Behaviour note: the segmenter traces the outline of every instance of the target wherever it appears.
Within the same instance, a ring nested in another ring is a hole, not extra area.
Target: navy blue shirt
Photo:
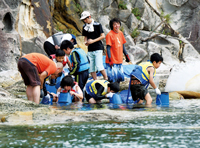
[[[101,33],[104,33],[102,27],[103,26],[99,23],[94,21],[93,25],[94,27],[94,32],[89,32],[85,30],[84,31],[84,26],[85,28],[86,24],[83,25],[82,35],[87,37],[87,39],[95,39],[99,37],[100,37]],[[102,50],[104,49],[103,45],[101,41],[98,41],[94,43],[89,45],[88,48],[89,53],[91,51]]]

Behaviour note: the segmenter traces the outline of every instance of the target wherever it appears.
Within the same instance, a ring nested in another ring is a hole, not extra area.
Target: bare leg
[[[26,89],[26,91],[27,97],[29,101],[33,101],[34,100],[33,97],[33,93],[32,86],[28,85]]]
[[[108,80],[107,74],[106,74],[105,70],[102,70],[100,71],[104,78],[104,80]]]
[[[136,104],[142,104],[144,101],[140,99],[140,101]]]
[[[91,74],[94,80],[97,80],[96,72],[91,72]]]
[[[38,104],[39,104],[40,96],[40,86],[39,85],[37,86],[29,86],[31,85],[27,86],[26,91],[27,97],[29,101],[32,101]]]
[[[145,97],[146,103],[146,105],[151,106],[152,100],[152,99],[149,93],[147,93]]]
[[[33,89],[33,99],[35,103],[39,104],[40,100],[40,86],[38,85],[39,86],[34,86]]]
[[[90,104],[92,104],[96,103],[96,100],[94,98],[90,98],[89,101]]]

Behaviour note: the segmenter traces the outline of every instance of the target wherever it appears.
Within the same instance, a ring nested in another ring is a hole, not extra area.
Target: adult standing
[[[106,57],[106,65],[112,67],[114,63],[115,64],[117,65],[120,70],[121,68],[121,70],[123,74],[123,69],[121,65],[122,65],[123,61],[123,52],[126,58],[126,62],[130,62],[130,60],[129,56],[126,51],[124,44],[126,43],[126,40],[123,34],[120,30],[121,23],[119,19],[115,18],[111,20],[110,21],[109,23],[111,30],[106,36],[106,46],[107,50]]]
[[[97,80],[96,70],[100,71],[106,81],[108,79],[103,65],[103,59],[102,55],[103,51],[104,48],[102,43],[101,40],[105,38],[105,35],[102,28],[101,24],[97,22],[92,19],[90,14],[88,11],[84,11],[81,15],[80,21],[81,20],[83,20],[85,24],[83,25],[82,34],[84,37],[85,45],[88,46],[88,55],[90,62],[90,67],[89,71],[91,74],[94,80]]]
[[[63,69],[63,67],[62,63],[58,62],[59,63],[55,63],[50,59],[46,56],[42,54],[38,53],[32,53],[28,54],[19,59],[18,64],[18,69],[20,72],[24,81],[25,85],[27,86],[26,91],[27,96],[28,100],[32,101],[38,104],[39,104],[40,98],[40,90],[44,88],[43,87],[44,79],[50,75],[53,75],[55,78],[59,76]]]
[[[47,39],[44,43],[43,47],[48,56],[53,55],[51,54],[55,54],[56,50],[60,48],[61,43],[65,40],[71,41],[74,45],[77,44],[76,39],[76,37],[72,34],[68,34],[70,33],[63,34],[63,32],[59,32],[53,35],[48,38]]]

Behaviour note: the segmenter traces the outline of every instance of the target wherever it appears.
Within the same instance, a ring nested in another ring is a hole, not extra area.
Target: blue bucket
[[[42,104],[49,105],[53,105],[53,96],[49,95],[47,95],[43,97],[40,103]]]
[[[123,103],[133,104],[135,102],[132,99],[131,93],[128,93],[128,90],[123,90],[120,92],[120,96],[121,96],[122,100]],[[127,98],[127,97],[129,97]],[[128,96],[129,95],[129,96]]]
[[[65,76],[63,72],[62,75],[56,79],[56,86],[55,86],[57,90],[60,86],[60,82],[61,83],[63,77]]]
[[[52,85],[45,83],[46,90],[51,93],[55,93],[56,94],[57,93],[57,89],[56,89],[55,85]]]
[[[112,98],[110,98],[110,103],[117,104],[122,104],[123,103],[120,95],[118,94],[114,94]]]
[[[73,99],[71,95],[69,94],[71,93],[63,93],[61,92],[58,99],[58,104],[61,106],[67,105],[71,104]]]
[[[165,107],[169,107],[169,96],[168,92],[162,92],[161,95],[157,95],[156,100],[156,105],[162,106]]]

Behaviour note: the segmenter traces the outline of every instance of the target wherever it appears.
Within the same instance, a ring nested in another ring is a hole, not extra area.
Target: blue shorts
[[[102,54],[103,52],[102,50],[98,50],[96,51],[88,52],[87,55],[88,53],[88,57],[90,61],[90,67],[89,71],[90,73],[92,72],[96,72],[97,70],[100,71],[104,70],[103,62],[103,58]]]

